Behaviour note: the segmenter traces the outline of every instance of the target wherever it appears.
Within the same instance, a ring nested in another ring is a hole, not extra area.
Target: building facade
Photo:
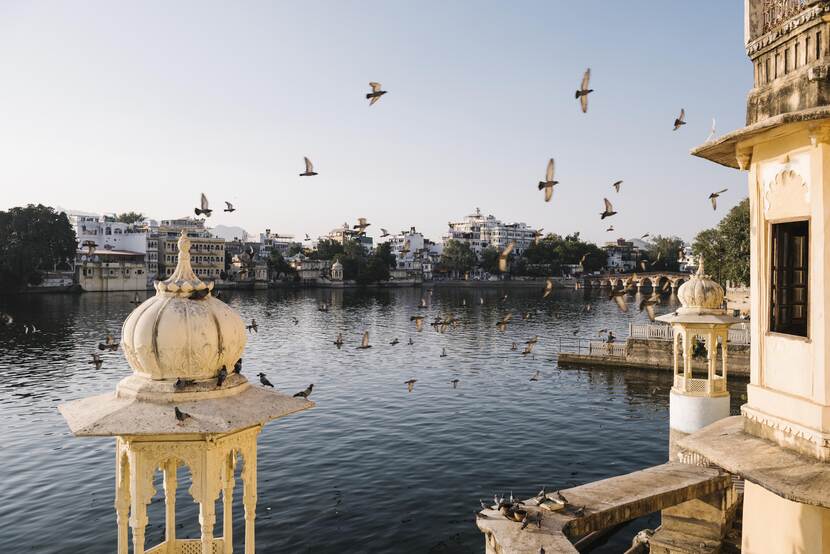
[[[284,257],[287,257],[292,246],[298,245],[301,246],[295,239],[293,235],[280,235],[276,233],[272,233],[270,229],[266,229],[264,233],[260,233],[259,240],[259,254],[261,258],[266,259],[270,257],[272,252],[277,252]]]
[[[178,238],[183,230],[191,241],[191,262],[194,273],[201,279],[219,280],[222,273],[226,270],[225,255],[225,240],[212,235],[209,229],[205,227],[202,219],[187,218],[162,220],[158,230],[159,250],[158,254],[159,274],[160,278],[169,277],[173,272],[178,262]]]
[[[468,244],[478,257],[487,246],[502,250],[511,242],[515,242],[514,252],[520,256],[533,243],[536,237],[537,230],[524,223],[503,223],[492,215],[484,216],[478,207],[476,212],[458,221],[450,221],[448,233],[443,237],[444,244],[451,239]]]
[[[102,248],[94,251],[91,255],[86,252],[81,252],[76,263],[76,280],[84,291],[93,292],[132,291],[146,290],[148,285],[145,267],[145,253],[135,252]]]
[[[640,249],[631,242],[621,238],[616,241],[607,243],[603,247],[607,257],[606,265],[609,270],[624,272],[628,272],[635,271],[641,258]]]

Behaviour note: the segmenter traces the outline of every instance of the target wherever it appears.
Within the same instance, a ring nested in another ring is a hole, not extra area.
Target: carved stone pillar
[[[198,494],[194,494],[194,498],[200,503],[200,513],[199,518],[201,529],[202,554],[213,554],[214,528],[216,519],[215,506],[221,487],[221,463],[218,452],[214,446],[210,446],[203,454],[203,463],[198,474],[194,476],[194,482],[198,478],[202,484],[198,490]]]
[[[707,374],[709,383],[713,383],[715,375],[715,371],[717,350],[717,336],[713,330],[710,330],[707,340],[708,341],[707,348]]]
[[[121,440],[119,437],[116,444],[116,481],[115,506],[117,517],[117,550],[118,554],[128,554],[129,550],[129,533],[128,529],[129,525],[130,491],[130,472],[126,454],[123,453],[121,446]]]
[[[145,532],[148,521],[147,512],[147,506],[156,492],[153,486],[153,473],[155,468],[149,461],[143,452],[129,449],[130,482],[131,500],[130,523],[133,536],[133,554],[144,554],[145,548]]]
[[[225,457],[223,468],[223,530],[224,554],[232,554],[233,550],[233,492],[235,485],[235,480],[236,452],[232,449]]]
[[[246,449],[244,455],[244,468],[242,474],[242,478],[244,486],[243,498],[245,517],[245,554],[255,554],[255,528],[257,493],[257,469],[256,444],[254,443]]]
[[[165,462],[163,467],[165,502],[165,541],[167,545],[167,552],[170,554],[175,554],[176,550],[176,508],[177,470],[178,462],[174,459],[170,459]]]

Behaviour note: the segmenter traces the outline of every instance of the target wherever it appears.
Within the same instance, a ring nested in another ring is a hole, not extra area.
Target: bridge
[[[678,288],[690,278],[692,274],[686,273],[660,271],[662,272],[649,272],[625,274],[615,273],[610,273],[595,275],[584,275],[577,284],[577,288],[592,289],[607,289],[620,290],[627,289],[633,292],[650,292],[655,290],[676,292]]]

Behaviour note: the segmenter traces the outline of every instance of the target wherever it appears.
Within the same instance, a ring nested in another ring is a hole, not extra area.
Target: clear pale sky
[[[438,240],[447,223],[479,208],[506,221],[521,221],[563,234],[577,230],[594,241],[661,233],[691,239],[698,230],[712,225],[746,194],[746,175],[690,156],[687,151],[705,141],[715,116],[719,135],[742,126],[752,70],[743,50],[743,2],[716,0],[673,2],[646,0],[474,2],[458,1],[109,2],[37,2],[0,0],[0,209],[34,202],[96,212],[140,211],[158,220],[190,214],[203,190],[217,209],[228,199],[239,208],[234,214],[215,212],[209,223],[316,236],[362,215],[390,232],[414,226]],[[536,188],[550,156],[556,158],[558,186],[549,205]],[[582,114],[573,96],[586,66],[593,70],[589,114]],[[389,93],[370,109],[365,98],[369,80],[380,81]],[[602,223],[598,215],[604,195],[613,201],[620,214]],[[728,187],[717,213],[706,200],[709,192]],[[300,179],[304,154],[312,159],[319,176]],[[689,124],[675,133],[670,128],[681,107],[685,107]],[[610,187],[616,179],[625,180],[619,196]],[[618,233],[604,233],[610,220]]]

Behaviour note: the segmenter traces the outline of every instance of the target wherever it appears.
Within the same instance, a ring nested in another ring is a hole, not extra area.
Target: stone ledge
[[[800,503],[830,508],[830,465],[778,446],[773,443],[745,432],[743,416],[733,416],[719,421],[677,442],[683,460],[698,457],[746,480],[756,484],[785,499]]]

